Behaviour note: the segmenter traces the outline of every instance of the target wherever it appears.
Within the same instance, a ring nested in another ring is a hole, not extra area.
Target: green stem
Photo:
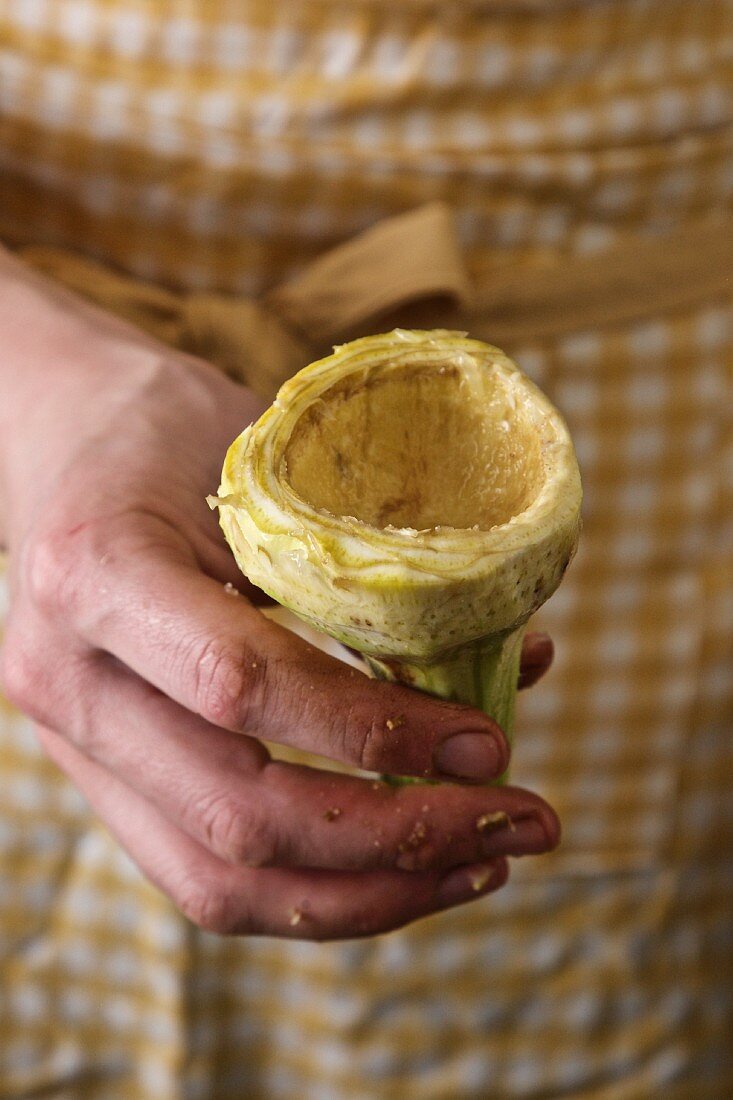
[[[442,662],[426,665],[391,660],[387,663],[368,657],[369,666],[377,677],[402,683],[444,699],[469,704],[476,707],[493,718],[502,728],[510,742],[513,736],[515,707],[522,643],[525,627],[523,626],[510,633],[490,636],[459,651]],[[385,777],[394,783],[419,782],[423,781],[396,777]],[[508,772],[494,782],[506,783]]]

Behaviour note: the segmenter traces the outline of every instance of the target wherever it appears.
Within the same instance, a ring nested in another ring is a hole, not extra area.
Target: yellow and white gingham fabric
[[[25,719],[0,703],[0,1096],[109,1100],[522,1100],[574,1096],[589,1100],[722,1100],[733,1093],[733,295],[723,287],[702,301],[680,270],[681,302],[636,317],[510,343],[506,348],[564,410],[575,438],[587,491],[582,549],[560,591],[534,621],[556,638],[558,662],[544,683],[521,699],[513,774],[548,797],[565,820],[564,844],[552,857],[515,863],[510,884],[496,896],[376,940],[332,945],[214,937],[192,928],[138,873],[54,767],[41,757]],[[357,230],[436,198],[453,206],[468,270],[479,281],[508,267],[535,272],[579,254],[604,256],[620,243],[654,240],[733,206],[733,5],[723,0],[471,1],[442,5],[424,0],[137,0],[0,0],[0,237],[11,245],[68,248],[170,289],[260,294]]]

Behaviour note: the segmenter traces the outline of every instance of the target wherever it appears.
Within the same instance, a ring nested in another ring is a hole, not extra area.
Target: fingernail
[[[465,732],[453,736],[442,742],[435,751],[434,762],[436,770],[449,777],[482,781],[487,781],[501,774],[505,769],[508,762],[508,754],[504,745],[491,733]]]
[[[445,876],[438,887],[438,903],[446,907],[462,903],[490,892],[502,886],[508,878],[508,865],[506,860],[499,859],[491,862],[473,864],[454,869]]]
[[[537,854],[548,851],[553,845],[542,823],[534,818],[529,818],[513,821],[507,818],[506,823],[501,823],[493,830],[481,829],[477,822],[479,832],[486,833],[487,849],[498,854],[515,856],[529,854]]]

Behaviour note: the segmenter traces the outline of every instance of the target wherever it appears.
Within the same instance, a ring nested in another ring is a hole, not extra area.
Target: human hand
[[[258,611],[203,500],[217,480],[226,445],[261,409],[253,395],[197,360],[170,352],[114,326],[78,347],[60,347],[55,368],[63,382],[58,390],[50,377],[46,402],[24,422],[27,429],[5,449],[4,470],[10,525],[12,607],[2,660],[7,695],[37,721],[43,747],[78,787],[148,877],[196,924],[211,931],[329,939],[379,933],[498,888],[507,878],[506,856],[545,851],[556,845],[560,830],[554,813],[538,796],[519,789],[474,786],[502,773],[509,753],[501,730],[482,712],[367,678],[268,620]],[[371,771],[463,781],[395,790],[383,783],[272,760],[260,740],[289,745]],[[549,642],[530,635],[525,646],[522,679],[529,684],[550,662]],[[235,599],[224,585],[235,584],[245,595]]]

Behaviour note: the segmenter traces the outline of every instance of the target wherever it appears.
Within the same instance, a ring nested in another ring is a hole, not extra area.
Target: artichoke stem
[[[371,669],[378,678],[402,683],[443,699],[472,705],[486,713],[498,723],[511,743],[513,734],[515,708],[522,644],[525,629],[524,624],[513,631],[487,637],[461,649],[444,660],[430,664],[415,664],[394,659],[384,662],[372,657],[366,658]],[[506,773],[494,782],[501,783],[506,782]],[[410,780],[388,777],[394,782],[405,782]]]

